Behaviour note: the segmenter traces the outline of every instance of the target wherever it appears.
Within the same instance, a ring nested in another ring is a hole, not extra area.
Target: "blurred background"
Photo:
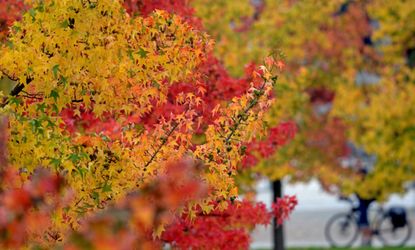
[[[348,203],[340,201],[336,195],[329,194],[323,190],[318,181],[313,180],[308,183],[304,183],[290,184],[286,179],[283,183],[283,193],[291,195],[296,193],[299,203],[290,218],[284,226],[284,230],[286,243],[286,247],[290,248],[295,247],[319,247],[326,248],[330,246],[324,235],[325,226],[330,218],[334,215],[341,212],[346,212],[350,207]],[[414,226],[415,222],[415,189],[413,185],[404,195],[392,195],[384,205],[385,208],[398,205],[407,208],[409,219]],[[266,227],[260,226],[251,233],[253,241],[251,247],[255,249],[273,249],[273,232],[271,226]],[[256,199],[265,203],[269,208],[272,200],[272,191],[271,184],[268,180],[263,180],[258,183],[257,188],[258,193]],[[412,231],[411,237],[406,246],[415,246],[415,231]],[[375,240],[372,244],[376,247],[383,246],[379,240]],[[380,204],[374,204],[370,211],[372,217],[375,209]],[[361,241],[356,241],[355,246],[359,246]]]
[[[366,201],[377,200],[369,206],[369,224],[373,229],[380,220],[375,216],[394,214],[389,209],[393,207],[406,214],[408,225],[414,222],[415,195],[413,185],[415,172],[415,0],[335,0],[331,1],[313,0],[308,1],[286,0],[219,1],[195,0],[194,7],[203,24],[216,42],[215,53],[235,77],[243,75],[243,65],[260,64],[262,59],[270,54],[285,61],[275,91],[276,101],[269,113],[267,122],[271,126],[290,120],[296,124],[297,132],[292,141],[273,152],[263,145],[255,152],[248,151],[249,166],[244,169],[240,182],[241,190],[248,181],[258,181],[258,176],[263,176],[272,182],[260,178],[256,189],[257,199],[270,205],[271,201],[285,194],[297,194],[299,205],[285,226],[285,235],[277,229],[259,228],[254,231],[252,247],[283,249],[285,240],[285,246],[321,247],[330,245],[324,231],[330,219],[340,212],[349,212],[353,206],[359,209],[357,196]],[[345,216],[336,222],[339,229],[346,231],[348,224],[356,233],[356,222]],[[349,236],[356,246],[362,244],[362,232]],[[406,245],[415,245],[413,232],[408,231]],[[339,197],[352,197],[354,204],[339,200]],[[371,245],[378,246],[384,245],[374,237]],[[371,233],[383,232],[380,226]],[[333,226],[326,235],[335,233]],[[390,234],[395,236],[395,229],[389,229]],[[350,215],[359,217],[359,212]],[[385,207],[382,213],[379,206]]]

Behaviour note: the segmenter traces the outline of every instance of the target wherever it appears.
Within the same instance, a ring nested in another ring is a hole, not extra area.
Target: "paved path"
[[[305,210],[295,211],[285,226],[286,246],[291,247],[324,247],[328,246],[324,236],[324,227],[330,217],[336,213],[348,210],[322,210],[314,211],[310,210],[306,211]],[[252,248],[271,248],[271,228],[260,227],[255,230],[252,235],[253,239]],[[410,210],[409,215],[413,228],[412,235],[408,245],[415,246],[415,210]],[[380,242],[376,240],[374,242],[374,246],[380,246]],[[360,243],[359,239],[356,243]]]

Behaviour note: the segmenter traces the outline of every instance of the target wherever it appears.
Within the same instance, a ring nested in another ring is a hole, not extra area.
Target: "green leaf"
[[[14,46],[13,42],[9,41],[6,42],[6,43],[9,48],[12,49],[14,48]]]
[[[53,123],[49,118],[47,121],[48,125],[47,126],[48,128],[52,128],[55,127],[55,123]]]
[[[52,158],[50,163],[56,167],[60,165],[61,164],[61,160],[57,158]]]
[[[78,162],[81,158],[78,154],[72,154],[69,156],[69,160],[70,160],[74,163]]]
[[[54,65],[52,69],[53,74],[55,78],[57,78],[59,69],[59,65]]]
[[[49,97],[50,97],[54,98],[55,103],[57,100],[58,97],[59,99],[59,94],[56,90],[52,90]]]
[[[12,97],[9,97],[9,103],[12,104],[20,105],[21,101],[20,99],[14,96],[10,96]]]
[[[15,24],[12,26],[13,32],[17,33],[17,32],[21,31],[21,27],[19,25]]]
[[[156,89],[160,89],[160,84],[155,81],[152,81],[152,86],[158,88]]]
[[[92,192],[91,196],[94,200],[98,201],[99,199],[99,194],[98,193],[94,191],[95,192]]]
[[[127,52],[129,58],[134,62],[133,52],[130,48]]]
[[[140,48],[137,54],[139,54],[141,58],[146,58],[148,53],[148,52],[144,50],[144,49],[140,47]]]
[[[36,107],[37,111],[45,112],[44,111],[46,107],[46,104],[44,103],[40,103],[42,104],[37,104],[37,109]]]
[[[97,3],[93,2],[92,2],[89,4],[89,8],[92,9],[96,8],[97,7]]]
[[[102,140],[106,142],[110,142],[111,140],[109,137],[103,134],[100,135]]]
[[[45,7],[43,2],[40,2],[37,8],[36,9],[35,7],[36,11],[43,12],[45,11]]]
[[[108,181],[106,181],[103,186],[102,188],[102,192],[111,192],[112,190],[112,188],[110,184],[108,184]]]
[[[67,83],[67,78],[63,76],[61,76],[59,80],[60,83],[64,84],[65,87]]]
[[[66,20],[61,23],[60,24],[61,27],[64,28],[68,28],[69,26],[69,22],[70,21]]]
[[[52,110],[57,113],[59,113],[59,110],[57,105],[55,104],[50,105],[52,106]]]
[[[37,133],[42,133],[43,131],[43,129],[41,125],[41,121],[37,119],[34,119],[29,122],[30,126],[31,124],[32,130],[32,131],[36,133],[39,132]]]
[[[30,9],[28,12],[31,17],[32,17],[32,21],[35,21],[36,12],[35,9]]]

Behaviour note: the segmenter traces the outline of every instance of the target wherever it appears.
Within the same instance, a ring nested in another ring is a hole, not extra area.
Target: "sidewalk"
[[[325,239],[324,232],[324,228],[328,220],[335,213],[347,211],[343,209],[337,209],[335,210],[315,210],[317,211],[305,210],[295,211],[292,215],[290,219],[286,224],[284,229],[285,231],[286,247],[327,247],[328,245]],[[251,245],[252,248],[266,248],[270,249],[272,245],[271,231],[271,227],[266,228],[264,227],[258,227],[252,234],[253,243]],[[408,243],[408,246],[415,246],[415,210],[409,210],[409,217],[413,228],[411,237]],[[376,238],[373,243],[376,246],[382,246]],[[356,243],[357,244],[361,243],[360,242],[359,238]]]

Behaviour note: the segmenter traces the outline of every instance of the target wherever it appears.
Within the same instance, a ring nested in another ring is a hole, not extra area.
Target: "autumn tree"
[[[244,240],[234,243],[245,248],[249,242],[248,232],[257,224],[266,224],[272,215],[281,220],[286,218],[297,202],[290,197],[277,201],[271,214],[260,204],[236,200],[238,193],[234,179],[249,142],[266,131],[261,119],[272,102],[272,89],[277,79],[274,73],[282,62],[269,56],[265,61],[265,66],[247,68],[247,75],[239,79],[231,77],[211,53],[212,43],[188,11],[183,17],[162,11],[152,11],[151,2],[137,6],[143,13],[129,15],[119,1],[98,1],[61,2],[47,1],[34,1],[29,11],[22,16],[22,21],[13,24],[8,40],[1,48],[0,72],[3,78],[15,82],[12,90],[2,98],[2,113],[8,115],[8,164],[20,181],[16,187],[28,197],[32,197],[31,190],[37,190],[37,183],[32,181],[41,167],[65,180],[65,191],[69,197],[62,202],[61,183],[50,191],[58,197],[45,205],[51,217],[39,216],[35,218],[46,221],[38,231],[13,243],[25,245],[34,242],[51,246],[62,240],[71,247],[99,246],[112,242],[119,237],[126,237],[136,244],[163,244],[150,237],[152,233],[159,235],[176,214],[176,220],[161,239],[185,248],[177,232],[172,239],[170,234],[184,223],[191,227],[194,220],[204,231],[212,218],[219,218],[224,223],[232,223],[229,231],[217,226],[218,232],[224,236],[216,244],[220,246],[235,232]],[[182,170],[175,165],[184,165],[196,170],[186,170],[192,177],[183,179],[190,189],[174,188]],[[97,225],[116,227],[120,221],[130,221],[121,228],[117,227],[117,234],[101,231]],[[275,130],[274,136],[290,139],[294,133],[284,134],[286,130]],[[232,216],[251,210],[252,216],[245,219]],[[204,246],[208,241],[191,242],[192,246]],[[24,215],[35,206],[28,201]],[[22,220],[19,228],[24,229],[26,221]],[[206,193],[197,193],[206,185]],[[281,138],[274,146],[285,143]],[[147,215],[155,220],[144,219],[142,215]],[[18,185],[35,186],[28,189]],[[12,220],[3,226],[14,225]],[[105,209],[102,216],[97,210]],[[177,172],[169,171],[171,165]],[[140,209],[132,207],[141,203]],[[123,212],[125,217],[116,217]]]
[[[280,100],[275,103],[267,120],[270,124],[286,119],[294,118],[299,129],[294,142],[278,151],[270,158],[260,161],[258,165],[249,169],[243,176],[256,176],[257,171],[275,180],[288,175],[294,180],[306,180],[317,177],[325,189],[337,193],[349,194],[355,192],[364,197],[375,197],[379,200],[385,200],[391,193],[404,191],[405,184],[414,177],[413,164],[407,161],[413,153],[411,149],[411,107],[412,99],[406,94],[411,92],[412,72],[406,67],[413,67],[413,31],[412,26],[413,8],[410,1],[237,1],[216,1],[212,3],[202,0],[194,0],[193,5],[203,24],[216,41],[215,53],[235,76],[243,74],[241,64],[259,61],[262,56],[276,49],[282,49],[286,54],[286,69],[280,77],[280,85],[275,97]],[[361,166],[372,167],[364,181],[356,173]],[[261,153],[253,153],[250,161],[255,165],[261,157]],[[352,154],[355,147],[364,152],[367,157]],[[368,161],[364,158],[376,159]]]
[[[378,44],[377,49],[382,53],[381,64],[375,69],[378,77],[377,82],[370,84],[362,84],[352,89],[347,90],[343,88],[339,91],[340,98],[335,103],[335,110],[337,114],[343,116],[349,124],[353,124],[350,128],[350,136],[358,145],[362,145],[370,153],[376,156],[376,163],[375,167],[366,179],[356,187],[366,196],[377,196],[384,200],[392,192],[405,192],[404,184],[413,181],[415,170],[413,164],[413,122],[412,118],[414,100],[412,95],[414,83],[413,49],[415,45],[413,41],[414,26],[410,20],[415,11],[414,6],[408,1],[398,1],[392,4],[384,0],[368,5],[368,13],[379,22],[379,27],[373,32],[373,43]],[[351,96],[355,97],[351,105],[345,108],[344,103],[349,101]],[[405,29],[399,27],[404,23]]]
[[[246,1],[236,3],[229,1],[216,1],[212,5],[203,0],[195,0],[194,7],[203,24],[217,42],[215,52],[235,75],[241,74],[241,64],[253,61],[258,62],[263,55],[279,48],[285,52],[286,69],[280,77],[280,91],[275,95],[280,101],[275,103],[267,120],[271,124],[282,119],[294,118],[299,129],[294,142],[278,151],[271,158],[261,162],[253,169],[275,179],[289,174],[293,179],[307,180],[311,177],[316,176],[327,190],[346,193],[357,192],[364,196],[374,196],[381,200],[387,198],[392,192],[402,192],[406,182],[414,173],[409,164],[400,164],[403,154],[412,154],[407,139],[408,132],[407,121],[406,104],[411,99],[404,94],[411,84],[402,84],[411,82],[411,72],[407,67],[412,63],[413,39],[412,23],[409,21],[413,11],[410,1]],[[364,151],[377,157],[376,163],[369,177],[363,183],[354,173],[357,165],[344,166],[344,162],[351,156],[350,142]],[[395,110],[379,113],[389,102],[385,96],[392,91],[402,98],[393,97]],[[396,116],[400,118],[394,119],[395,125],[383,122]],[[402,23],[407,24],[405,29],[399,28]],[[245,56],[236,58],[235,53]],[[363,185],[354,185],[357,180]],[[400,143],[392,142],[398,138]],[[368,122],[369,112],[372,117]],[[401,142],[406,141],[405,147]],[[270,167],[277,165],[281,168]]]

